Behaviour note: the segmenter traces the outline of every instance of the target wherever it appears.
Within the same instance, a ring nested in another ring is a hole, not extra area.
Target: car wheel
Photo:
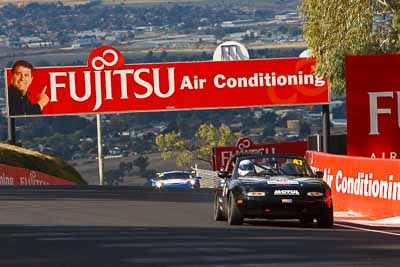
[[[318,226],[321,228],[331,228],[333,225],[334,220],[333,211],[333,205],[330,206],[332,207],[327,207],[323,209],[321,213],[317,219]]]
[[[214,204],[214,216],[213,216],[215,221],[226,221],[226,218],[222,211],[220,207],[221,207],[219,202],[218,199],[218,195],[215,195]]]
[[[234,197],[230,194],[228,202],[228,223],[231,225],[239,225],[243,224],[243,217],[235,201]]]

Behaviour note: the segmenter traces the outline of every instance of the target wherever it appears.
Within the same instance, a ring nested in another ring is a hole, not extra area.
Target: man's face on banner
[[[32,81],[32,70],[23,66],[17,66],[12,74],[11,81],[12,85],[22,92],[24,94],[25,94]]]

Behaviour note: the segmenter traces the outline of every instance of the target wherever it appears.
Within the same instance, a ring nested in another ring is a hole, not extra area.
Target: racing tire
[[[225,216],[220,207],[221,207],[218,200],[218,196],[216,195],[215,194],[214,203],[214,208],[213,217],[215,221],[225,221],[227,220]]]
[[[325,207],[322,211],[318,218],[317,216],[317,221],[318,227],[323,228],[329,228],[333,227],[334,220],[333,209],[333,205],[330,206],[332,207]]]
[[[230,194],[228,202],[228,217],[227,219],[229,224],[232,225],[242,225],[243,223],[243,216],[240,211],[235,201],[234,197]]]

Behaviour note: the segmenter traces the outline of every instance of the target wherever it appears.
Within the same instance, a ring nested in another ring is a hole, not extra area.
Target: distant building
[[[300,121],[298,120],[287,120],[287,128],[290,129],[299,129],[300,127]]]
[[[277,20],[284,20],[288,18],[288,16],[286,15],[275,15],[275,17],[273,17]]]
[[[22,47],[22,43],[18,40],[9,40],[9,38],[6,42],[6,46],[10,48],[20,48]]]
[[[330,110],[333,110],[331,109],[336,108],[345,104],[346,103],[342,100],[334,100],[329,103]]]
[[[21,46],[24,48],[36,48],[49,47],[53,47],[57,44],[55,42],[47,41],[42,41],[40,42],[35,42],[24,44]]]
[[[71,46],[72,49],[86,48],[95,47],[101,45],[101,43],[94,38],[83,38],[74,41]]]
[[[247,19],[243,20],[239,20],[227,21],[222,22],[221,26],[222,28],[239,27],[254,25],[256,22],[252,19]]]
[[[19,38],[21,43],[26,43],[24,44],[31,43],[38,43],[43,41],[42,38],[38,37],[33,37],[27,36],[29,37],[23,36],[25,37],[21,37]]]
[[[137,27],[133,27],[133,30],[135,31],[142,32],[140,31],[145,32],[151,32],[155,29],[154,28],[153,26],[139,26]]]
[[[78,38],[88,38],[93,37],[99,39],[104,38],[107,34],[108,33],[104,31],[92,30],[86,30],[88,31],[83,31],[76,33],[75,37],[76,36]]]
[[[12,40],[8,39],[5,44],[10,48],[33,48],[52,47],[59,44],[58,43],[51,41],[46,41],[39,37],[20,37],[19,40]]]

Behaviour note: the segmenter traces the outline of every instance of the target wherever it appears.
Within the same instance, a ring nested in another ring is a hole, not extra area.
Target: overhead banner
[[[235,146],[225,147],[217,147],[213,148],[213,170],[218,171],[224,169],[230,157],[234,154],[241,152],[259,152],[265,154],[281,154],[288,153],[303,157],[305,155],[307,148],[307,142],[303,141],[287,142],[281,143],[259,144],[254,144],[250,138],[246,137],[241,137],[237,142]]]
[[[383,54],[381,55],[368,55],[350,56],[346,57],[346,83],[347,105],[347,147],[348,155],[370,157],[375,158],[400,159],[400,77],[399,73],[400,67],[400,54]]]
[[[287,105],[325,104],[329,102],[328,84],[326,79],[317,76],[312,72],[316,60],[300,58],[211,62],[191,62],[148,64],[125,64],[122,54],[113,47],[101,46],[92,51],[85,66],[63,67],[48,67],[32,68],[28,61],[15,61],[13,69],[6,69],[8,106],[9,117],[26,116],[76,114],[93,113],[135,112],[178,110],[229,108]]]

